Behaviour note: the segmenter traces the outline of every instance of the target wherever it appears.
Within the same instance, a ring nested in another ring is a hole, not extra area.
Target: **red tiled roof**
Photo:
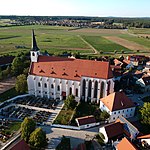
[[[91,116],[87,116],[78,118],[75,119],[78,121],[79,125],[84,125],[94,123],[96,123],[95,117],[92,115]]]
[[[122,135],[123,135],[124,131],[123,126],[123,124],[119,122],[115,122],[117,123],[113,123],[109,125],[107,125],[105,126],[105,130],[109,139],[115,137]]]
[[[117,146],[117,150],[138,150],[127,138],[123,138]]]
[[[150,134],[146,135],[145,135],[137,137],[137,139],[150,139]]]
[[[31,66],[30,74],[34,75],[50,77],[66,79],[71,80],[75,80],[80,81],[80,80],[82,76],[98,78],[106,79],[113,78],[113,76],[112,71],[110,67],[109,62],[105,62],[89,60],[75,59],[59,57],[45,56],[39,56],[37,64],[36,62],[33,62]]]
[[[133,102],[126,96],[124,92],[115,92],[113,93],[112,93],[105,97],[101,99],[100,99],[109,110],[112,111],[120,110],[133,107],[135,106]]]
[[[30,148],[26,142],[22,139],[23,140],[20,140],[17,144],[13,146],[10,150],[30,150]]]

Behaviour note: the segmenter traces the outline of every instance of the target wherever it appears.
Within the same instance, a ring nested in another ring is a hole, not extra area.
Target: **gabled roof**
[[[123,138],[119,143],[117,146],[117,150],[139,150],[132,144],[134,143],[130,143],[132,142],[127,139],[127,138]]]
[[[126,96],[124,92],[116,92],[112,93],[105,97],[101,99],[100,99],[107,108],[111,111],[121,110],[123,109],[130,108],[135,106],[133,102]]]
[[[150,134],[146,135],[145,135],[137,137],[137,139],[150,139]]]
[[[30,150],[30,148],[26,142],[22,139],[23,140],[21,140],[18,142],[11,148],[8,150]]]
[[[128,133],[131,139],[132,137],[132,136],[137,134],[137,136],[139,132],[137,128],[126,119],[122,116],[120,115],[118,119],[117,118],[116,122],[119,122],[124,124],[123,128],[124,126],[124,131],[127,135]]]
[[[77,122],[78,120],[79,126],[93,123],[96,123],[96,120],[94,116],[92,114],[91,116],[87,116],[78,118],[76,118]]]
[[[89,77],[105,79],[113,78],[113,76],[112,71],[110,67],[109,62],[105,62],[89,60],[75,59],[61,57],[45,56],[39,56],[38,61],[39,62],[32,62],[31,67],[30,74],[35,75],[49,77],[64,79],[80,81],[82,76]]]
[[[124,131],[123,128],[123,124],[119,122],[115,122],[117,123],[113,123],[105,126],[105,130],[109,139],[114,138],[112,137],[116,137],[122,135],[123,135]]]

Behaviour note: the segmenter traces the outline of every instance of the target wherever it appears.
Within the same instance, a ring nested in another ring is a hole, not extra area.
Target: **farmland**
[[[135,53],[138,48],[134,49],[134,48],[130,49],[130,47],[126,47],[124,44],[115,42],[110,38],[110,39],[105,37],[111,37],[113,36],[118,37],[118,38],[127,40],[132,44],[133,41],[133,47],[136,42],[139,46],[143,46],[143,48],[139,48],[141,51],[141,53],[147,51],[150,47],[150,39],[141,38],[136,36],[131,34],[131,30],[127,31],[128,30],[112,29],[100,29],[80,28],[82,29],[72,27],[54,26],[35,25],[32,25],[28,26],[24,26],[4,27],[0,28],[0,54],[5,54],[9,53],[10,54],[15,55],[19,52],[24,51],[29,51],[31,47],[31,30],[35,28],[35,32],[38,45],[42,52],[46,50],[50,53],[58,53],[66,51],[73,52],[79,52],[82,54],[93,54],[93,48],[97,50],[96,54],[101,51],[104,53],[108,54],[113,54],[115,49],[119,54],[123,50],[126,54],[129,53]],[[145,30],[143,33],[144,34]]]

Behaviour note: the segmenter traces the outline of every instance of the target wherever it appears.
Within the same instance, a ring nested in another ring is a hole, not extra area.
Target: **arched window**
[[[99,82],[95,81],[94,88],[94,98],[97,98],[98,84],[98,83]]]
[[[100,93],[100,98],[103,98],[104,94],[104,82],[102,80],[101,84]]]
[[[69,95],[72,95],[72,88],[70,87],[69,91]]]
[[[32,56],[35,56],[35,54],[36,53],[32,52]]]
[[[41,87],[41,83],[39,81],[38,83],[38,87]]]
[[[47,88],[47,84],[45,82],[44,87]]]
[[[57,89],[59,92],[60,90],[60,86],[58,84]]]
[[[83,95],[85,99],[85,93],[86,87],[86,83],[85,79],[83,79],[82,90],[82,97]]]
[[[107,85],[108,83],[107,90],[107,95],[111,94],[110,93],[110,86],[111,82],[109,80],[108,82]]]
[[[51,86],[52,90],[54,87],[54,85],[52,83]]]
[[[76,88],[76,93],[75,94],[77,98],[78,96],[78,88]]]
[[[92,84],[91,79],[88,83],[88,97],[92,98],[91,97],[91,92]]]

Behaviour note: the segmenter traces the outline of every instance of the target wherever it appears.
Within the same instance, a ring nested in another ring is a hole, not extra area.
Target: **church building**
[[[75,96],[75,100],[80,101],[96,102],[99,103],[100,99],[114,92],[114,87],[113,76],[112,71],[110,67],[109,62],[105,62],[90,60],[77,59],[60,57],[49,56],[45,56],[41,54],[40,55],[40,50],[37,45],[34,33],[34,31],[32,31],[32,47],[30,52],[31,56],[31,64],[27,81],[28,85],[28,90],[29,94],[42,97],[46,97],[50,99],[59,99],[61,100],[66,99],[67,96],[71,94]]]

